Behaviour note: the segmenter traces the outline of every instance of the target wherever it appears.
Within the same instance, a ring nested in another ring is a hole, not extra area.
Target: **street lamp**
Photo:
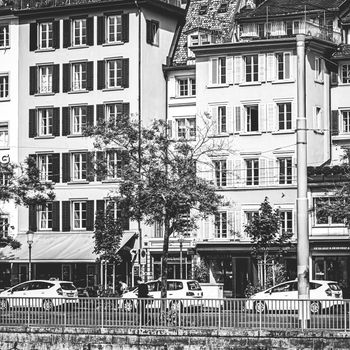
[[[34,236],[34,232],[29,230],[26,234],[27,236],[27,240],[29,251],[29,259],[28,276],[28,280],[31,280],[32,275],[31,266],[31,252]]]
[[[182,250],[183,248],[184,236],[181,234],[178,235],[178,239],[180,246],[180,279],[184,278],[183,277],[183,272],[182,265],[183,261],[182,256]]]

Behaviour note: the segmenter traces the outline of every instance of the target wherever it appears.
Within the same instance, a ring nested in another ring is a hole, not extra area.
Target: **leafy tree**
[[[1,164],[1,171],[2,181],[0,185],[0,202],[14,202],[16,205],[28,207],[30,205],[44,205],[55,198],[52,183],[46,183],[40,180],[40,173],[34,158],[28,157],[23,164],[18,165],[9,162],[5,164]],[[0,233],[0,247],[10,246],[14,249],[20,248],[20,243],[11,236],[9,235],[5,235],[2,230]]]
[[[258,267],[260,270],[260,283],[266,288],[268,278],[268,266],[272,265],[272,276],[275,275],[275,263],[279,261],[287,252],[290,248],[292,244],[292,240],[293,233],[291,232],[280,230],[280,214],[278,209],[273,209],[270,204],[267,197],[265,197],[264,201],[261,205],[258,213],[252,217],[252,220],[246,225],[245,230],[252,240],[252,254],[258,259]],[[276,279],[272,278],[274,284]]]
[[[85,133],[95,138],[95,148],[109,151],[113,149],[119,149],[122,160],[121,170],[123,181],[114,188],[111,195],[117,200],[120,206],[127,209],[129,218],[149,225],[160,224],[164,229],[164,236],[162,262],[162,298],[166,297],[167,266],[169,242],[170,235],[184,231],[184,213],[187,213],[186,230],[196,230],[198,220],[216,212],[222,198],[216,193],[213,185],[197,176],[196,168],[207,152],[216,150],[209,138],[205,125],[203,129],[197,131],[196,140],[192,141],[183,140],[175,142],[171,137],[169,127],[164,121],[156,120],[148,127],[142,127],[127,116],[122,116],[117,118],[101,122],[97,127],[87,129]],[[105,175],[112,170],[106,159],[100,156],[96,161],[96,174]]]

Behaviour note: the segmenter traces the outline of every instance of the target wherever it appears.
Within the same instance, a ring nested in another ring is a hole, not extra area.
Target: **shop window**
[[[315,221],[315,225],[340,225],[344,224],[344,222],[343,218],[342,218],[337,215],[330,215],[327,210],[327,206],[330,205],[336,201],[336,199],[331,197],[323,197],[321,198],[314,198]]]

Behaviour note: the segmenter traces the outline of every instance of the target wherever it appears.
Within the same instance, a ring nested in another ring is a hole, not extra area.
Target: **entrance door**
[[[233,286],[234,297],[243,298],[245,297],[245,290],[247,286],[249,279],[249,273],[250,259],[248,258],[233,258],[234,271]]]

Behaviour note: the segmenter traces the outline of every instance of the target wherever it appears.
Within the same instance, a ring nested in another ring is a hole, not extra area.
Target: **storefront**
[[[187,255],[187,252],[183,252],[182,256],[182,260],[180,260],[180,252],[169,252],[168,261],[168,279],[178,279],[182,277],[182,279],[192,279],[192,256]],[[161,277],[161,261],[162,253],[154,253],[151,255],[152,259],[152,273],[153,279],[157,279]],[[180,271],[182,267],[182,276]]]

